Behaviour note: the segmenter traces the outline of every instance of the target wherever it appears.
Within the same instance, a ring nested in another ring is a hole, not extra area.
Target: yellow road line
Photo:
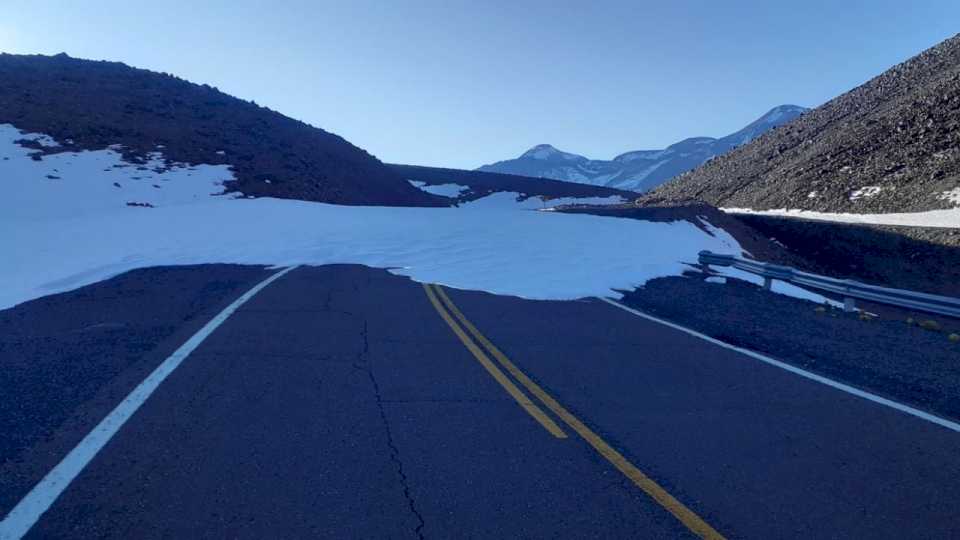
[[[601,455],[605,458],[642,490],[673,515],[692,532],[705,539],[722,540],[723,536],[695,513],[676,499],[657,483],[646,475],[554,399],[520,370],[468,320],[447,295],[441,286],[437,286],[436,290],[444,303],[475,339],[481,343],[511,375],[583,438]]]
[[[426,294],[436,310],[466,347],[486,370],[517,402],[523,408],[549,432],[557,438],[567,438],[566,434],[540,407],[529,399],[482,351],[466,334],[463,330],[450,316],[442,306],[428,284],[423,284]]]

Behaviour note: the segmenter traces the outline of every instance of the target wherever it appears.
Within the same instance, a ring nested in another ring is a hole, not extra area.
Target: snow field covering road
[[[712,228],[712,235],[686,221],[659,223],[595,216],[529,211],[543,204],[537,199],[518,204],[516,193],[499,193],[453,208],[357,207],[265,198],[242,199],[220,196],[223,181],[233,179],[227,166],[165,164],[159,151],[149,165],[127,164],[114,149],[45,155],[39,162],[14,140],[41,136],[24,136],[8,125],[0,127],[0,178],[4,195],[0,203],[0,250],[5,262],[0,267],[0,310],[31,299],[84,286],[140,267],[213,263],[275,265],[352,263],[384,268],[419,281],[538,299],[572,299],[590,296],[618,296],[612,289],[630,289],[656,277],[679,275],[701,250],[741,254],[739,243],[724,231]],[[154,207],[127,206],[129,202],[148,203]]]

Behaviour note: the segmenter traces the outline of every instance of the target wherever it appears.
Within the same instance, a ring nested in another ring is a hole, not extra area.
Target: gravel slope
[[[960,197],[960,36],[955,36],[819,107],[745,145],[661,186],[643,200],[677,201],[696,198],[719,207],[763,209],[791,208],[830,212],[876,213],[909,212],[950,208],[956,204],[947,193]]]

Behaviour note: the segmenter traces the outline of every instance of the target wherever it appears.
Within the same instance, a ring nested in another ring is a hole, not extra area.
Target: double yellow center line
[[[723,536],[695,513],[671,495],[652,479],[647,476],[583,423],[528,377],[474,326],[456,306],[442,288],[436,285],[423,284],[426,294],[433,306],[463,344],[504,389],[535,419],[549,432],[557,438],[567,438],[565,432],[535,403],[526,396],[490,359],[484,351],[489,352],[508,373],[569,427],[578,434],[596,451],[649,496],[673,515],[692,532],[704,539],[723,540]]]
[[[539,407],[528,398],[487,356],[480,347],[476,345],[445,309],[438,298],[438,294],[448,306],[452,306],[451,311],[462,321],[466,320],[442,289],[436,286],[424,284],[425,291],[434,307],[464,345],[487,371],[517,402],[524,409],[548,431],[557,438],[566,438],[567,436],[559,426]],[[466,324],[473,334],[477,334],[475,327],[467,321]],[[435,288],[436,292],[431,287]]]

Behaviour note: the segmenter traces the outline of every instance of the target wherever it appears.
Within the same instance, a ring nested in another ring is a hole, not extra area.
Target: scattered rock
[[[926,319],[928,320],[923,320],[919,322],[919,326],[927,330],[936,331],[940,331],[942,328],[938,322],[934,320]]]

